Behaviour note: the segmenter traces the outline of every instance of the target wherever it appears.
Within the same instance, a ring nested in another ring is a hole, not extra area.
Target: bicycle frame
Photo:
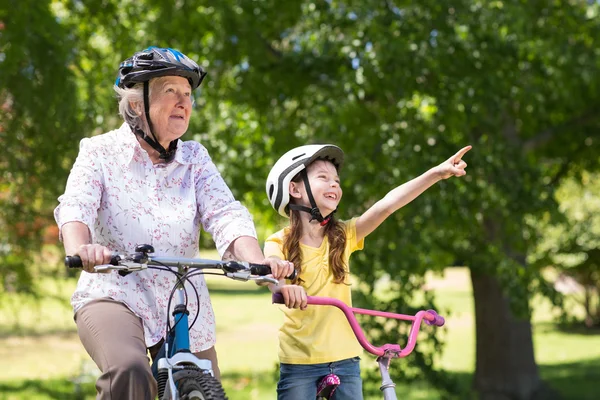
[[[445,322],[444,318],[438,315],[434,310],[420,311],[413,315],[408,315],[350,307],[338,299],[325,297],[307,296],[307,304],[312,305],[333,306],[339,308],[345,315],[358,341],[365,350],[370,353],[377,356],[377,360],[382,380],[382,384],[380,389],[383,393],[384,400],[397,400],[397,396],[394,389],[396,385],[389,374],[389,366],[392,358],[402,358],[407,356],[414,350],[421,324],[424,320],[429,325],[443,326]],[[398,344],[385,344],[380,347],[375,346],[368,341],[356,318],[355,314],[359,314],[389,318],[410,321],[411,325],[406,346],[403,348]],[[280,293],[272,295],[272,303],[283,304],[283,297]]]
[[[152,371],[158,385],[161,396],[168,385],[172,399],[179,399],[179,393],[175,383],[174,374],[173,370],[183,369],[187,366],[193,365],[197,367],[199,371],[214,376],[211,360],[197,358],[190,350],[188,311],[185,302],[185,290],[182,281],[178,281],[176,285],[175,295],[176,301],[173,308],[173,315],[174,319],[173,328],[168,332],[162,347],[159,351],[155,361],[152,365]],[[179,265],[178,270],[179,277],[185,275],[187,268]]]
[[[152,256],[154,249],[149,245],[138,245],[134,253],[126,255],[113,255],[110,264],[95,267],[95,271],[117,270],[122,277],[132,272],[152,268],[164,270],[174,273],[178,278],[173,291],[175,302],[167,307],[173,310],[173,327],[167,327],[167,336],[152,365],[152,371],[158,384],[160,398],[180,399],[177,383],[187,385],[185,390],[194,391],[194,398],[211,399],[224,399],[225,395],[220,384],[214,377],[211,360],[200,359],[190,352],[189,326],[185,284],[188,279],[197,274],[205,274],[204,269],[221,270],[207,274],[220,275],[236,280],[278,283],[273,277],[264,276],[271,273],[270,267],[264,265],[233,261],[218,261],[192,258]],[[67,256],[64,264],[70,268],[82,268],[81,259],[77,256]],[[202,393],[205,389],[211,391],[207,398]],[[177,267],[177,272],[172,269]],[[293,278],[295,274],[288,278]]]

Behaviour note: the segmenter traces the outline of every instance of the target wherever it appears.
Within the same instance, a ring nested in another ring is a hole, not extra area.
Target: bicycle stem
[[[185,293],[183,287],[178,287],[176,291],[177,299],[178,300],[176,304],[173,312],[174,320],[174,326],[180,324],[187,328],[188,326],[188,311],[185,305]],[[180,349],[188,349],[190,344],[189,341],[189,336],[187,330],[183,329],[175,329],[175,348]],[[174,355],[169,355],[170,358]]]
[[[395,387],[396,385],[391,378],[389,371],[390,357],[382,356],[377,358],[378,363],[382,379],[382,383],[380,389],[383,392],[384,400],[398,400],[395,392]]]

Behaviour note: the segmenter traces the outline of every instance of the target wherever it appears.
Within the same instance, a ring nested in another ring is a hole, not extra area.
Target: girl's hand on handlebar
[[[275,279],[280,280],[285,279],[285,277],[291,276],[294,271],[294,265],[290,261],[282,260],[276,257],[267,257],[263,262],[263,264],[267,265],[271,268],[272,274]]]
[[[93,273],[98,272],[93,268],[97,265],[109,264],[110,263],[113,252],[108,249],[107,247],[96,244],[86,244],[79,247],[76,254],[81,258],[83,268],[86,272]],[[110,270],[104,271],[102,272],[105,273],[110,272]]]
[[[305,290],[302,286],[294,285],[279,285],[279,291],[283,296],[284,300],[284,304],[289,308],[299,308],[304,311],[307,307],[307,295]]]

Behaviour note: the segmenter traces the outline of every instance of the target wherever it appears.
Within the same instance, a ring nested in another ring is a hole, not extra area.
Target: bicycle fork
[[[178,370],[182,370],[193,365],[193,368],[213,375],[212,365],[211,360],[199,359],[189,351],[189,346],[188,311],[185,305],[185,293],[183,287],[179,286],[176,291],[177,301],[173,312],[174,320],[174,335],[170,334],[166,339],[157,357],[156,369],[156,373],[155,377],[158,383],[159,394],[161,397],[168,384],[172,398],[178,398],[178,392],[173,374]]]

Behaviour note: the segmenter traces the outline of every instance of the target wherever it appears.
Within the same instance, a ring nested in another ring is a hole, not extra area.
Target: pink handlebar
[[[434,310],[420,311],[413,315],[400,314],[371,310],[350,307],[338,299],[323,297],[308,296],[308,304],[313,305],[328,305],[337,307],[344,313],[357,339],[363,348],[370,353],[377,356],[390,355],[400,358],[405,357],[411,353],[415,347],[418,333],[423,319],[429,325],[443,326],[445,322],[444,318],[438,315]],[[405,320],[412,322],[406,347],[402,350],[399,344],[386,344],[380,347],[375,346],[368,342],[354,314],[360,314]],[[273,294],[272,303],[283,304],[283,296],[279,293]]]

